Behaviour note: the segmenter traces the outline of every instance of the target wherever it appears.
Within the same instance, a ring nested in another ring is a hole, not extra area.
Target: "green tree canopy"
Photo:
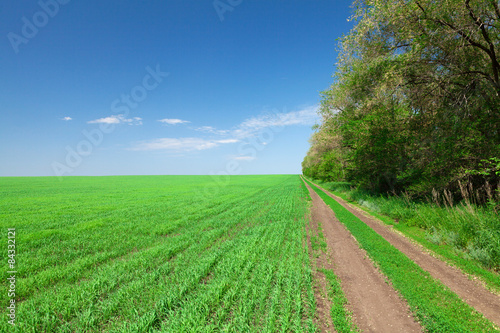
[[[304,174],[313,173],[316,178],[347,180],[375,191],[408,191],[418,194],[430,193],[433,188],[459,191],[458,181],[469,183],[484,195],[485,184],[498,184],[500,177],[494,172],[484,173],[483,161],[500,157],[500,11],[498,3],[492,0],[447,0],[443,1],[425,0],[358,0],[353,3],[355,27],[341,39],[337,67],[332,86],[322,94],[321,114],[323,119],[311,141],[311,148],[303,164]]]

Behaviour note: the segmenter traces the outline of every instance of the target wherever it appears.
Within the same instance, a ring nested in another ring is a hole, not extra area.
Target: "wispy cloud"
[[[212,126],[204,126],[196,128],[194,130],[203,132],[208,133],[220,135],[224,135],[230,133],[230,131],[228,130],[219,130]]]
[[[148,141],[139,142],[129,150],[140,151],[162,150],[179,151],[183,151],[204,150],[216,147],[223,144],[235,143],[239,141],[235,139],[212,140],[208,140],[200,138],[189,138],[161,138]]]
[[[72,120],[72,118],[68,116],[61,118],[61,120],[68,121]]]
[[[232,143],[236,143],[240,141],[237,139],[224,139],[222,140],[215,140],[215,142],[222,144]]]
[[[112,115],[108,117],[100,118],[95,120],[89,121],[86,123],[93,124],[103,123],[108,124],[116,124],[125,123],[131,125],[142,125],[142,118],[139,117],[127,118],[122,114],[118,115]]]
[[[277,113],[253,117],[242,122],[233,132],[236,137],[247,137],[255,135],[264,128],[275,127],[280,127],[296,125],[314,125],[318,118],[317,112],[319,108],[316,106],[311,106],[301,110],[285,113]]]
[[[277,112],[250,118],[244,121],[231,129],[218,129],[212,126],[204,126],[192,129],[196,131],[211,134],[211,138],[183,137],[185,138],[160,138],[136,143],[130,150],[139,151],[165,150],[172,151],[199,151],[214,148],[224,144],[236,143],[244,140],[248,138],[257,136],[265,128],[290,126],[295,125],[313,125],[318,121],[317,106],[309,106],[298,111],[288,112]],[[172,125],[186,123],[189,121],[177,119],[163,119],[157,121]],[[118,123],[115,116],[104,118],[94,121]],[[249,161],[254,159],[253,157],[243,156],[236,156],[232,159],[239,160],[245,160]],[[263,145],[268,144],[264,142]]]
[[[205,126],[197,128],[195,130],[208,133],[235,138],[240,140],[257,135],[261,131],[266,128],[275,127],[280,127],[296,125],[314,125],[319,119],[317,112],[318,110],[318,105],[306,107],[298,111],[265,114],[247,119],[232,129],[228,130],[220,130],[211,126]]]
[[[190,123],[190,121],[183,120],[179,119],[172,119],[164,118],[166,119],[161,119],[157,121],[170,125],[173,125],[186,123]]]

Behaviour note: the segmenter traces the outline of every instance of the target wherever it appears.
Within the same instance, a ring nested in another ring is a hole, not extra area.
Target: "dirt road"
[[[384,238],[400,251],[416,263],[423,269],[427,271],[435,278],[439,280],[448,287],[467,303],[481,313],[488,319],[500,327],[500,296],[496,295],[488,290],[477,281],[469,279],[465,274],[458,269],[435,257],[424,251],[421,247],[414,244],[407,238],[396,232],[380,221],[369,215],[362,210],[349,204],[344,200],[330,193],[319,186],[323,191],[338,202]]]
[[[312,199],[312,217],[313,223],[321,222],[327,245],[330,264],[326,263],[328,269],[332,269],[341,281],[342,288],[349,303],[349,309],[353,314],[353,318],[356,325],[365,332],[421,332],[422,328],[413,318],[405,301],[401,299],[382,274],[378,271],[362,249],[360,249],[355,239],[335,217],[332,211],[310,187],[306,184]],[[321,305],[324,300],[320,300]]]

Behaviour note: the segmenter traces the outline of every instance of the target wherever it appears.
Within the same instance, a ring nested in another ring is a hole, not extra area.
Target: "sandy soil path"
[[[312,199],[312,219],[317,222],[321,222],[334,271],[341,281],[342,288],[349,303],[349,309],[353,314],[354,321],[359,328],[365,332],[383,332],[387,333],[396,332],[421,332],[422,328],[413,318],[405,301],[401,299],[385,278],[374,266],[363,250],[359,246],[354,238],[336,218],[332,211],[310,187],[306,184]]]
[[[310,215],[310,222],[307,228],[307,244],[312,265],[313,278],[314,282],[313,287],[316,302],[317,316],[315,323],[321,332],[336,332],[333,326],[332,318],[330,313],[331,309],[331,303],[328,298],[328,282],[324,274],[320,270],[323,268],[331,270],[333,269],[333,265],[327,256],[327,254],[322,251],[313,251],[311,243],[311,239],[313,235],[317,235],[318,225],[319,220],[313,219]]]
[[[338,202],[370,227],[403,253],[416,263],[423,269],[429,272],[434,278],[438,279],[447,286],[468,304],[484,315],[488,319],[498,326],[500,326],[500,296],[496,295],[488,290],[477,281],[471,280],[462,272],[458,269],[449,265],[445,262],[434,257],[402,235],[396,232],[382,222],[371,216],[362,210],[349,204],[342,199],[334,195],[317,185],[321,189],[327,194]]]

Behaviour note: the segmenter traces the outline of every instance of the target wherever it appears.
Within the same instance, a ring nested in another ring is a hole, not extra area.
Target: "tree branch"
[[[496,0],[491,0],[491,2],[495,10],[495,12],[497,16],[498,19],[500,19],[500,9]]]
[[[480,17],[476,16],[470,6],[470,0],[465,0],[466,7],[469,11],[470,16],[473,20],[476,25],[480,28],[483,37],[489,46],[489,52],[487,52],[492,62],[493,74],[498,87],[499,79],[499,71],[500,65],[496,57],[496,54],[494,46],[485,27],[485,26]]]

